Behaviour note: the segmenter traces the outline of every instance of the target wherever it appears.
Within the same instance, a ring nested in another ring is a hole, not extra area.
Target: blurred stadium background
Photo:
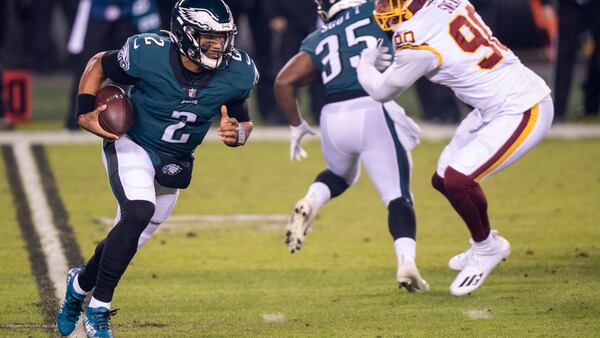
[[[0,64],[6,74],[18,70],[30,73],[31,99],[31,123],[16,125],[20,129],[61,129],[70,107],[69,91],[73,85],[72,73],[80,61],[81,55],[69,53],[67,47],[71,32],[70,22],[74,21],[79,0],[4,0],[0,5],[1,24],[0,31]],[[543,8],[540,0],[486,0],[481,2],[484,9],[481,14],[494,30],[496,36],[517,53],[525,63],[546,79],[549,83],[553,83],[553,50],[556,44],[556,20],[545,18],[543,12],[531,11],[537,7]],[[232,9],[239,9],[239,34],[236,40],[237,47],[247,50],[255,56],[268,54],[269,66],[259,70],[263,81],[269,82],[290,56],[289,51],[279,46],[277,42],[283,40],[293,45],[300,42],[290,36],[301,34],[300,22],[295,24],[283,8],[286,2],[282,0],[250,1],[232,0]],[[589,32],[584,31],[579,37],[581,46],[573,74],[574,78],[565,120],[598,123],[598,118],[583,118],[583,107],[582,88],[587,69],[587,61],[592,54],[594,46]],[[268,51],[258,51],[254,42],[251,27],[249,21],[265,21],[261,38],[270,33],[269,41],[273,42]],[[419,118],[421,108],[414,90],[400,99],[409,114]],[[168,29],[168,9],[175,0],[134,0],[138,2],[155,3],[155,8],[163,10],[161,28]],[[317,20],[312,0],[300,0],[305,3],[301,9],[309,12],[309,25]],[[254,105],[255,119],[260,123],[273,112],[262,112]],[[311,113],[310,95],[306,94],[303,107],[309,118],[316,115]],[[282,124],[283,120],[279,117],[272,117],[264,124]],[[283,30],[274,24],[280,17],[288,21]],[[8,89],[5,85],[5,100],[19,101],[6,93]],[[256,18],[262,8],[266,18],[262,20]],[[110,0],[114,3],[135,1],[133,0]],[[267,105],[265,109],[277,110]],[[292,46],[290,50],[295,51],[297,47]],[[462,112],[466,113],[466,108],[461,107]]]

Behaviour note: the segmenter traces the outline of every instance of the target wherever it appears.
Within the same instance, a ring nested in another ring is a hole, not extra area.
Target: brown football
[[[126,133],[130,128],[133,123],[134,117],[134,109],[126,93],[119,87],[112,85],[108,85],[103,88],[96,94],[95,107],[98,107],[103,104],[106,104],[106,109],[99,114],[99,123],[102,128],[107,131],[120,136]]]

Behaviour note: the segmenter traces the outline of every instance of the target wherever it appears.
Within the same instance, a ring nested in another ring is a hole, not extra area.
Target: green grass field
[[[0,205],[2,205],[0,216],[0,237],[2,241],[0,248],[0,299],[1,303],[0,318],[0,337],[10,336],[21,337],[36,333],[36,331],[27,329],[15,330],[10,325],[28,326],[27,325],[39,326],[42,321],[42,315],[39,309],[39,296],[31,269],[27,254],[27,250],[22,240],[21,233],[17,222],[10,190],[5,173],[4,162],[0,160]],[[38,335],[44,330],[37,330]]]
[[[344,195],[324,207],[302,251],[290,256],[283,242],[283,224],[231,223],[174,226],[158,233],[134,259],[115,294],[113,307],[121,310],[112,322],[117,337],[287,337],[310,336],[411,337],[416,336],[591,337],[600,335],[600,236],[598,199],[600,190],[600,173],[596,169],[600,153],[600,140],[572,141],[547,140],[517,164],[485,182],[492,223],[513,244],[513,254],[487,280],[481,290],[460,299],[449,295],[448,287],[456,275],[446,267],[448,258],[467,247],[468,231],[446,202],[428,183],[443,143],[424,143],[415,149],[413,182],[418,226],[418,266],[434,290],[427,294],[410,294],[395,287],[395,260],[386,222],[386,211],[366,174]],[[288,144],[284,142],[270,143],[256,142],[234,150],[217,143],[206,143],[198,149],[193,185],[181,193],[174,215],[286,214],[323,166],[317,142],[308,143],[309,159],[298,164],[287,161]],[[116,208],[102,165],[99,145],[64,146],[54,145],[46,149],[81,250],[86,259],[109,228],[96,220],[101,217],[113,217]],[[0,232],[4,243],[0,248],[0,337],[48,336],[49,329],[42,325],[38,294],[16,220],[6,177],[0,162],[0,201],[3,205]]]

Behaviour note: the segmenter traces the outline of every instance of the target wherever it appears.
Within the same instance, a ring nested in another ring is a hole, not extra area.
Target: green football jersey
[[[259,76],[253,61],[244,51],[234,49],[225,67],[212,71],[202,72],[192,80],[186,75],[180,60],[180,53],[168,37],[154,34],[141,34],[130,37],[119,53],[118,57],[120,66],[128,75],[137,79],[129,95],[135,110],[135,117],[133,125],[127,134],[132,140],[147,149],[157,150],[178,158],[187,158],[203,140],[210,127],[212,118],[220,117],[220,108],[223,104],[242,102],[247,99]]]
[[[373,17],[374,5],[372,0],[361,5],[344,10],[339,13],[322,27],[309,35],[302,43],[299,51],[308,53],[311,57],[315,66],[321,74],[323,83],[326,87],[327,95],[356,91],[362,91],[362,87],[358,81],[356,71],[361,51],[368,47],[376,47],[378,39],[382,39],[392,52],[392,45],[387,35],[377,25]]]

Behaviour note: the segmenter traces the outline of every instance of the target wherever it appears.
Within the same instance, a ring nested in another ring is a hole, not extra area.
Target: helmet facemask
[[[224,59],[230,55],[234,45],[234,38],[237,31],[224,32],[204,31],[199,30],[191,26],[185,25],[183,29],[186,38],[191,42],[188,47],[184,52],[192,61],[209,70],[216,69],[222,64]]]
[[[322,1],[316,0],[315,1],[315,2],[317,6],[317,13],[323,22],[327,22],[328,18],[328,14],[327,10],[322,7],[321,2]]]
[[[409,19],[414,15],[408,8],[412,0],[375,0],[374,18],[382,30],[389,31],[404,21]]]

